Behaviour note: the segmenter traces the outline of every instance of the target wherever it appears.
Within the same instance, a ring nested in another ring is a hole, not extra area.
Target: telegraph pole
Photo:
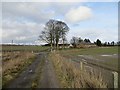
[[[12,49],[13,41],[12,39],[11,46],[11,51],[12,53]]]
[[[13,44],[13,39],[12,41],[12,46]]]

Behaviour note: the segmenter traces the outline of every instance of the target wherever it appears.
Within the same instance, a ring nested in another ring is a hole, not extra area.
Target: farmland
[[[79,68],[81,67],[79,63],[78,64],[76,67],[76,63],[67,58],[63,57],[58,53],[54,53],[54,52],[50,54],[50,57],[52,61],[55,68],[55,70],[60,81],[62,89],[63,88],[107,88],[107,86],[106,81],[105,83],[101,75],[100,74],[99,72],[96,76],[94,72],[91,73],[91,70],[89,74],[88,70],[86,73],[86,69]]]
[[[49,47],[41,46],[3,46],[2,49],[2,64],[3,70],[2,68],[3,78],[3,87],[18,88],[22,87],[33,88],[48,88],[52,87],[57,88],[55,87],[68,88],[102,88],[113,87],[113,82],[109,83],[112,79],[111,71],[118,71],[118,47],[105,47],[85,48],[81,48],[79,49],[75,48],[71,48],[59,50],[57,51],[49,52]],[[82,68],[79,62],[84,62],[84,61],[89,64],[84,64]],[[91,67],[95,70],[93,71],[92,72],[90,68],[87,67]]]
[[[26,68],[24,67],[26,67],[31,64],[34,60],[35,59],[35,55],[29,52],[6,52],[2,54],[2,66],[3,80],[3,85],[4,85],[8,82],[14,78],[21,72]]]
[[[10,80],[14,80],[17,76],[18,77],[21,72],[23,71],[34,62],[35,62],[36,56],[37,55],[32,52],[38,52],[43,51],[47,49],[48,49],[48,47],[36,46],[14,46],[10,45],[4,46],[3,44],[2,49],[2,55],[1,53],[2,57],[2,75],[3,73],[2,81],[3,79],[2,85],[4,86],[8,83],[12,81]]]
[[[32,46],[28,45],[3,45],[2,48],[3,53],[5,51],[33,51],[38,52],[49,48],[50,47],[44,46],[34,46],[30,45]]]
[[[15,89],[26,88],[30,89],[49,88],[81,88],[90,89],[94,90],[104,88],[108,89],[111,88],[116,89],[120,86],[118,82],[119,81],[118,76],[120,68],[118,64],[119,60],[120,54],[118,53],[120,48],[120,43],[118,29],[119,26],[118,21],[118,10],[119,6],[118,0],[105,0],[101,1],[94,0],[87,2],[89,0],[80,0],[79,2],[74,0],[72,2],[68,0],[64,1],[58,0],[50,0],[49,2],[45,2],[49,0],[44,0],[36,3],[36,0],[32,0],[30,3],[29,0],[18,0],[13,1],[9,0],[1,1],[2,15],[1,22],[0,59],[1,63],[0,72],[0,76],[1,80],[0,84],[0,88],[7,89],[11,88]]]
[[[81,57],[90,58],[88,59],[96,60],[95,63],[100,63],[98,64],[106,65],[110,67],[112,67],[116,70],[118,70],[118,47],[98,47],[100,48],[96,47],[98,48],[93,48],[79,49],[75,49],[61,50],[60,53],[65,57],[71,58],[74,57],[72,58],[79,57],[77,58]]]
[[[70,63],[71,61],[75,63],[76,66],[77,64],[78,69],[80,65],[81,67],[81,62],[83,62],[83,64],[82,68],[84,68],[89,72],[94,72],[94,75],[96,72],[96,75],[100,75],[101,72],[103,81],[107,83],[109,88],[114,87],[113,84],[113,76],[112,72],[116,71],[114,72],[118,71],[118,47],[95,47],[97,48],[92,48],[76,49],[70,49],[62,50],[58,52],[62,57],[66,58],[65,60],[69,61]]]

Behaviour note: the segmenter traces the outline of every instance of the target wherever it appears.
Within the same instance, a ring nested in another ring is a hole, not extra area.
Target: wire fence
[[[107,69],[103,67],[96,65],[95,66],[91,63],[86,62],[88,61],[83,60],[81,61],[80,62],[80,68],[82,71],[85,67],[86,69],[84,70],[86,70],[93,73],[93,71],[95,75],[101,74],[103,79],[107,84],[108,88],[118,88],[118,72],[113,70]]]

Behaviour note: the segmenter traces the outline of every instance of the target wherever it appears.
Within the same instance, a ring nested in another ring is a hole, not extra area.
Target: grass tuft
[[[7,52],[3,53],[4,58],[5,57],[9,57],[8,56],[10,57],[8,61],[8,58],[7,60],[5,59],[2,60],[3,65],[2,66],[2,75],[3,83],[2,81],[3,86],[7,84],[10,80],[14,79],[25,67],[31,64],[35,57],[35,55],[33,53],[29,52],[21,52],[17,53],[13,52],[9,53],[11,52]],[[16,56],[17,54],[17,58]]]

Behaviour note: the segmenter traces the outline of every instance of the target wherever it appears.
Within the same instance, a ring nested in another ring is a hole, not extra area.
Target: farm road
[[[41,78],[40,83],[39,81],[39,86],[37,87],[44,88],[59,88],[59,83],[54,71],[54,68],[51,61],[47,59],[45,59],[45,63],[42,71]]]
[[[37,81],[38,85],[37,88],[55,88],[59,87],[58,82],[55,75],[52,64],[50,61],[50,60],[47,59],[47,53],[45,52],[41,52],[37,55],[37,59],[28,67],[15,79],[10,82],[5,88],[31,88],[34,80],[37,75],[35,75],[39,73],[37,72],[40,72],[40,70],[41,70],[41,75],[38,79],[37,77],[38,83]],[[43,61],[41,60],[45,60],[42,66],[42,68],[40,69],[41,65],[40,67],[41,64],[39,64]]]

